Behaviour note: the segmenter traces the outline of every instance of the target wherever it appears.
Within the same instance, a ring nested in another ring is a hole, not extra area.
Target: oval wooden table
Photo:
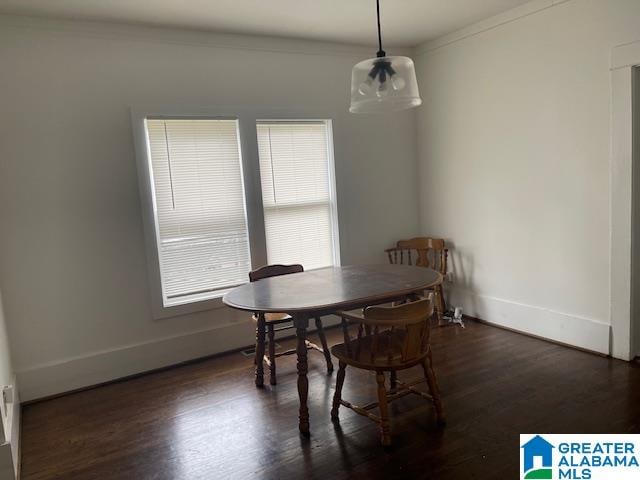
[[[300,403],[299,416],[299,429],[304,434],[309,434],[309,414],[307,404],[308,391],[306,335],[309,319],[342,310],[347,310],[401,299],[412,293],[420,292],[441,283],[443,277],[433,269],[403,265],[381,265],[333,267],[268,278],[243,285],[232,290],[223,296],[223,302],[228,306],[236,309],[253,312],[282,312],[290,314],[296,329],[297,343],[297,361],[298,379],[297,384]]]

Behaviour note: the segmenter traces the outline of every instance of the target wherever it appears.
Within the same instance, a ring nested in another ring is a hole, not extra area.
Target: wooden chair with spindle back
[[[275,353],[275,332],[294,328],[292,324],[292,319],[287,313],[272,313],[256,312],[253,317],[256,322],[256,340],[255,355],[256,373],[255,384],[259,387],[263,387],[264,363],[270,368],[270,385],[276,385],[276,358],[281,356],[295,354],[297,349],[292,349],[279,353]],[[249,273],[250,282],[254,282],[265,278],[302,272],[304,271],[304,266],[297,264],[291,265],[270,265],[262,267]],[[328,374],[334,370],[321,319],[316,316],[315,321],[318,335],[322,344],[322,348],[307,340],[305,342],[307,348],[319,351],[323,353],[326,361]],[[268,335],[268,355],[265,354],[267,333]]]
[[[382,437],[382,445],[387,446],[391,444],[388,402],[412,393],[419,395],[433,402],[437,420],[440,425],[444,425],[444,412],[433,367],[431,348],[429,341],[431,321],[434,312],[433,295],[429,294],[428,298],[393,306],[371,306],[364,309],[363,313],[341,312],[344,342],[331,348],[331,352],[339,359],[339,367],[331,414],[332,420],[337,420],[340,405],[344,406],[379,423]],[[347,365],[357,368],[376,371],[378,401],[364,406],[358,406],[342,399],[341,395]],[[425,378],[409,382],[399,382],[395,375],[397,371],[407,369],[421,364]],[[349,336],[349,322],[354,322],[357,326],[357,337],[353,339]],[[415,388],[417,384],[426,380],[430,394],[425,393]],[[385,386],[385,374],[390,371],[390,387],[388,391]],[[379,416],[369,412],[377,407],[379,411]]]
[[[395,247],[384,250],[386,251],[390,264],[400,264],[413,265],[431,268],[437,271],[446,279],[447,272],[448,250],[443,239],[424,237],[418,237],[408,240],[401,240],[397,242]],[[433,291],[435,295],[435,309],[440,321],[446,311],[443,287],[442,283],[433,287]]]

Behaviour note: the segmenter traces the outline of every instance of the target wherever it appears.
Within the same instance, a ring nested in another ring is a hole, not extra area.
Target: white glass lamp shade
[[[351,99],[350,113],[371,113],[397,111],[403,110],[418,106],[422,103],[419,93],[414,64],[410,58],[402,56],[387,56],[364,60],[355,65],[352,70]]]

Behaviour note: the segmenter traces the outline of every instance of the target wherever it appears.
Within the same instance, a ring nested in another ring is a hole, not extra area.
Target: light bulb
[[[397,75],[392,75],[391,80],[392,88],[397,91],[401,90],[405,87],[406,83],[404,79],[401,77]]]
[[[388,93],[388,82],[385,81],[380,83],[376,91],[376,95],[381,98],[382,97],[386,96]]]
[[[365,96],[370,93],[371,90],[372,80],[370,77],[367,77],[359,86],[358,90],[359,94]]]

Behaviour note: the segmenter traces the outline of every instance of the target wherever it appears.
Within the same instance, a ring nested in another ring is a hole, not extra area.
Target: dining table
[[[297,385],[299,400],[299,430],[304,435],[308,435],[310,431],[309,411],[307,406],[308,394],[308,370],[306,341],[309,319],[348,310],[405,299],[409,295],[423,292],[443,282],[442,274],[430,268],[395,264],[380,264],[378,265],[362,265],[336,266],[266,278],[234,288],[223,296],[223,303],[231,308],[256,313],[285,313],[291,316],[296,331]]]

